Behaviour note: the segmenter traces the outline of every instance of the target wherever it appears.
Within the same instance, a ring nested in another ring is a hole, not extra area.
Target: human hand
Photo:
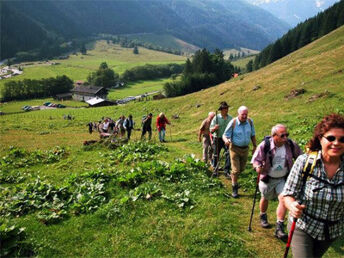
[[[301,204],[297,201],[295,201],[291,203],[289,211],[291,216],[295,218],[300,218],[303,212],[303,211],[306,207],[306,206]]]

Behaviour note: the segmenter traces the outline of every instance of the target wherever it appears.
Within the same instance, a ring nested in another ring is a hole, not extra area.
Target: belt
[[[241,146],[233,145],[233,146],[241,149],[245,149],[249,147],[250,146]]]
[[[326,240],[330,240],[329,227],[334,225],[340,222],[340,220],[334,221],[327,220],[319,218],[317,218],[312,215],[311,215],[305,211],[304,210],[304,214],[311,218],[320,222],[324,224],[324,230],[325,238]]]

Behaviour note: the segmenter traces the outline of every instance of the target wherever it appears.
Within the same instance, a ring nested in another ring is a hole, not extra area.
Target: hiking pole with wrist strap
[[[256,182],[255,195],[254,193],[253,206],[251,212],[250,220],[248,228],[248,231],[252,231],[251,224],[252,226],[252,220],[254,212],[254,211],[256,200],[257,193],[259,185],[260,173],[259,171],[258,173]]]
[[[318,153],[316,152],[310,152],[308,155],[308,157],[305,165],[303,169],[303,173],[301,189],[301,194],[305,189],[304,190],[306,183],[306,182],[309,175],[312,174],[315,166]],[[286,258],[287,258],[289,249],[290,249],[292,239],[295,229],[297,220],[299,220],[297,218],[293,218],[293,220],[289,234],[288,239],[286,246],[285,252],[283,257]],[[301,199],[297,202],[301,205],[302,203]]]

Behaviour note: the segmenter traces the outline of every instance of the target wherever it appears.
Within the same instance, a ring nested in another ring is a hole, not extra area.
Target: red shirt
[[[166,124],[170,124],[170,123],[166,117],[165,116],[161,118],[158,115],[156,122],[156,124],[158,131],[162,131],[160,130],[163,129],[165,130]]]

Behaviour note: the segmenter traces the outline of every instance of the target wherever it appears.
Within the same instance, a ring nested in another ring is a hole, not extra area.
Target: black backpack
[[[264,139],[264,154],[267,155],[270,151],[270,146],[271,148],[270,141],[271,136],[265,136]],[[296,159],[295,151],[295,147],[293,141],[290,139],[288,139],[288,145],[290,146],[292,153],[293,158]],[[270,158],[270,163],[271,167],[273,166],[272,161],[272,157],[270,154],[269,160]]]

